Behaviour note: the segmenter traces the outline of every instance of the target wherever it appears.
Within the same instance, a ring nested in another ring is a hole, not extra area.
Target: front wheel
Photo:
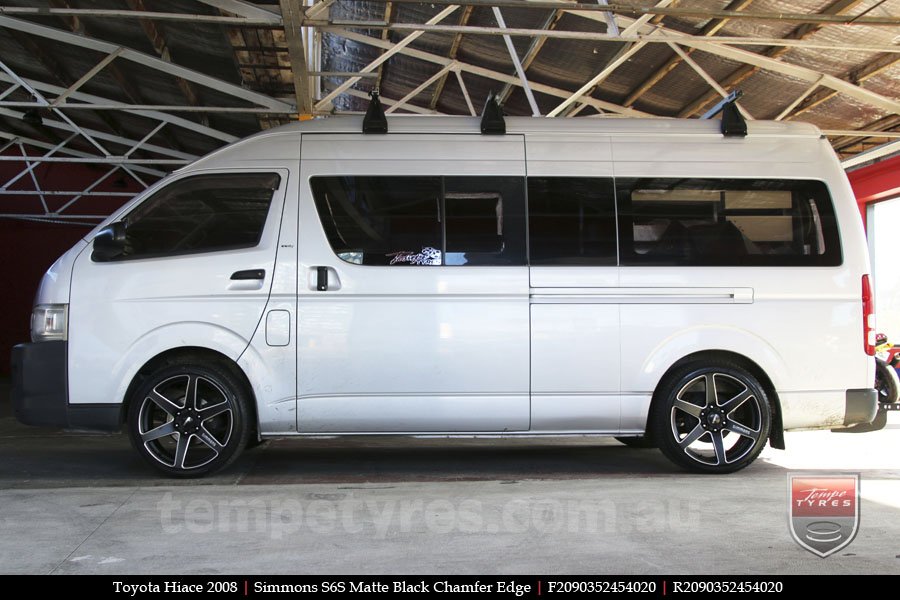
[[[179,364],[163,368],[153,374],[139,387],[129,403],[128,416],[129,433],[133,447],[150,465],[167,475],[177,477],[200,477],[222,469],[232,463],[247,444],[250,430],[248,426],[248,395],[243,385],[229,372],[218,365],[194,364]]]
[[[738,365],[723,362],[715,365],[688,365],[674,372],[661,386],[652,416],[657,445],[668,458],[678,465],[691,471],[707,473],[729,473],[742,469],[754,461],[765,446],[771,426],[771,409],[764,389],[754,376]]]

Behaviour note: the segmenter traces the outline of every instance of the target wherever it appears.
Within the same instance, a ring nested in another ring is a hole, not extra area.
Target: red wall
[[[20,219],[0,218],[0,281],[2,285],[2,310],[0,314],[0,375],[8,375],[10,350],[13,345],[29,340],[30,312],[39,281],[46,270],[59,256],[90,230],[90,226],[29,221]],[[72,191],[84,189],[112,167],[75,163],[44,163],[37,166],[34,171],[42,190]],[[109,214],[123,203],[128,197],[85,197],[63,212],[71,215]],[[33,214],[43,212],[39,196],[25,195],[0,195],[0,213]],[[137,192],[143,187],[120,170],[97,187],[97,191]],[[0,161],[0,187],[21,171],[25,165],[20,162]],[[10,186],[10,190],[35,190],[30,176],[26,175]],[[48,196],[47,200],[50,210],[56,210],[72,197]],[[5,150],[4,155],[21,155],[18,146]],[[29,155],[40,155],[47,151],[25,147]]]
[[[42,275],[57,257],[88,232],[89,228],[64,225],[57,225],[5,219],[0,219],[0,278],[3,283],[2,313],[0,313],[0,374],[8,374],[10,350],[13,345],[29,340],[30,316],[33,299]]]
[[[900,156],[896,156],[850,172],[848,177],[855,194],[864,223],[866,219],[866,205],[878,201],[900,196]]]

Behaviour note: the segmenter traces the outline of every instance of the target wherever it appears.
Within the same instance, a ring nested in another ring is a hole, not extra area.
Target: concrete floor
[[[611,440],[515,441],[366,439],[274,441],[248,452],[226,473],[200,481],[175,481],[157,478],[132,451],[125,436],[83,434],[22,427],[9,416],[8,384],[0,383],[0,573],[199,573],[520,574],[537,573],[679,574],[900,573],[900,414],[892,413],[888,429],[859,436],[824,432],[788,434],[788,451],[767,450],[752,467],[731,476],[703,477],[677,471],[655,450],[631,450]],[[837,554],[822,560],[797,546],[788,532],[786,473],[796,469],[827,469],[861,473],[861,526],[855,542]]]

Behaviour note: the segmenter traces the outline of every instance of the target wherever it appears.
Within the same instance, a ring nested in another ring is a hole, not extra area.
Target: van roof
[[[579,134],[636,135],[721,135],[719,120],[660,118],[576,118],[506,117],[507,134],[556,134],[575,135]],[[480,133],[480,117],[452,116],[391,115],[388,119],[388,133]],[[294,132],[301,133],[362,133],[362,116],[346,115],[292,123],[264,131],[251,137]],[[748,136],[821,137],[821,132],[816,126],[806,123],[767,121],[748,121]]]

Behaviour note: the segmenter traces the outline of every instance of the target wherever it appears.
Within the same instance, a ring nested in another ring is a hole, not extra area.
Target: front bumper
[[[28,425],[106,431],[115,431],[121,428],[121,404],[96,404],[74,405],[68,403],[67,372],[67,341],[48,341],[44,342],[20,344],[13,348],[11,357],[12,389],[11,393],[14,415],[22,423]]]

